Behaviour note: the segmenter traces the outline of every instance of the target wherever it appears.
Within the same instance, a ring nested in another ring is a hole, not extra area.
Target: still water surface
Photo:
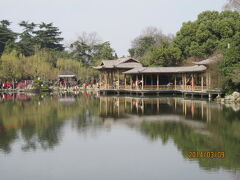
[[[183,179],[210,179],[240,179],[240,110],[201,100],[192,100],[175,97],[142,98],[134,97],[100,97],[94,94],[85,93],[77,95],[27,95],[23,94],[13,95],[0,95],[0,179],[7,180],[67,180],[87,179],[92,180],[136,180]],[[202,158],[189,159],[187,154],[192,151],[225,151],[225,159],[214,159]]]

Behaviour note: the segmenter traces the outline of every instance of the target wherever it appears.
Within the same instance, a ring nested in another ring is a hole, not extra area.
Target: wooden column
[[[209,78],[208,82],[209,80],[209,89],[211,89],[211,76],[209,72],[208,74]]]
[[[201,74],[201,89],[203,92],[204,88],[204,83],[203,74]]]
[[[113,70],[113,81],[115,81],[115,72]]]
[[[186,80],[187,77],[186,76],[188,75],[184,74],[184,90],[186,90],[187,84],[187,78]]]
[[[174,76],[174,87],[176,91],[176,73]]]
[[[159,90],[159,74],[157,74],[157,90]]]
[[[101,71],[99,77],[100,81],[100,85],[99,86],[101,90],[102,77]]]
[[[181,86],[182,84],[182,89],[184,89],[184,75],[182,73],[182,81]]]
[[[130,75],[130,86],[132,90],[132,83],[133,83],[132,79],[132,75]]]
[[[192,82],[193,86],[193,90],[195,90],[195,74],[193,72],[193,84]]]
[[[110,73],[111,80],[110,78],[111,86],[113,89],[114,80],[113,76],[114,72],[112,70]]]
[[[104,77],[105,75],[105,89],[107,89],[107,73],[106,71]]]
[[[209,89],[209,82],[208,73],[205,74],[206,82],[207,89]]]
[[[192,86],[191,90],[192,89],[193,92],[194,88],[194,74],[192,72],[191,76]]]
[[[138,73],[136,76],[136,86],[138,90]]]
[[[117,86],[119,90],[120,88],[120,73],[118,69],[118,85]]]
[[[144,88],[144,75],[142,73],[142,91]]]
[[[126,87],[126,74],[124,74],[124,90]]]

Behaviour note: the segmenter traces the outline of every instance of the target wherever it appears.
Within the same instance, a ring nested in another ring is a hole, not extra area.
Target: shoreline
[[[65,89],[57,87],[52,88],[43,90],[31,89],[0,89],[0,93],[37,93],[35,94],[42,93],[76,93],[88,91],[91,91],[100,93],[101,90],[98,88],[79,88],[78,90],[71,88]],[[210,100],[214,101],[219,104],[232,105],[240,105],[240,94],[239,92],[235,92],[233,93],[222,98],[223,97],[219,97],[213,98]],[[168,94],[162,94],[158,96],[160,96],[173,97],[178,96],[178,97],[183,95],[178,95],[173,93],[172,95]],[[151,97],[156,95],[147,94],[149,95],[147,95],[135,94],[134,96],[139,97]],[[187,99],[208,99],[210,98],[202,97],[195,97],[193,98],[189,96]],[[111,96],[111,94],[105,94],[102,96]],[[118,97],[119,95],[122,96],[120,94],[116,94]],[[128,95],[132,96],[131,94]],[[182,96],[185,98],[187,97]]]

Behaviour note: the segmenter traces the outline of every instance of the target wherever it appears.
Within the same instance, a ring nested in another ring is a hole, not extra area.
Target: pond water
[[[26,180],[30,179],[39,180],[76,180],[80,179],[103,180],[122,180],[189,179],[199,180],[216,179],[240,179],[240,113],[238,109],[198,99],[194,100],[177,97],[131,97],[99,96],[94,93],[83,93],[76,95],[65,94],[59,95],[52,95],[0,94],[0,179],[7,180]],[[189,158],[189,152],[224,152],[224,158]]]

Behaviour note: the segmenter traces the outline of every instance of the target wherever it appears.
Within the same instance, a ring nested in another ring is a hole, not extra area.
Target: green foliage
[[[34,54],[34,50],[35,42],[33,33],[34,29],[36,26],[37,25],[33,23],[29,23],[25,21],[21,21],[23,22],[19,23],[20,27],[23,27],[24,29],[24,31],[23,32],[19,34],[20,41],[16,43],[16,48],[20,53],[26,55],[24,56],[29,56]]]
[[[111,47],[110,42],[99,43],[93,44],[87,44],[87,42],[80,41],[78,40],[71,44],[72,53],[74,58],[75,58],[79,61],[86,64],[90,64],[94,65],[99,60],[108,59],[106,60],[111,60],[117,58],[117,57],[114,50]]]
[[[162,42],[159,47],[151,47],[145,54],[142,58],[141,62],[146,66],[171,66],[177,64],[181,56],[181,51],[177,48],[173,46],[167,42]]]
[[[116,58],[116,55],[111,47],[109,42],[99,43],[88,45],[84,42],[76,41],[73,46],[76,50],[71,53],[65,51],[61,43],[63,39],[60,37],[61,33],[57,27],[54,27],[52,23],[47,24],[47,23],[36,24],[32,22],[23,21],[18,24],[23,30],[21,33],[17,34],[13,32],[9,28],[10,22],[4,20],[0,22],[0,79],[9,81],[27,79],[36,79],[40,78],[45,81],[56,79],[58,73],[64,70],[71,71],[77,74],[78,78],[83,80],[92,77],[97,77],[98,73],[96,71],[89,67],[89,64],[85,65],[81,62],[87,60],[91,61],[91,65],[97,64],[100,59],[112,59]],[[18,42],[14,41],[18,36]],[[76,61],[76,59],[81,61]]]
[[[7,43],[9,44],[9,43],[14,41],[16,38],[16,33],[15,33],[9,28],[10,22],[6,20],[2,20],[1,22],[0,20],[0,56],[1,56],[4,50],[4,48]]]
[[[224,75],[224,85],[225,83],[224,89],[227,90],[225,91],[230,93],[235,90],[240,91],[240,81],[239,77],[240,67],[240,32],[237,32],[233,37],[231,43],[231,47],[226,49],[224,52],[224,58],[222,62],[221,63],[220,69]]]
[[[16,52],[17,51],[14,51],[9,54],[3,54],[1,58],[0,59],[0,78],[6,80],[18,80],[22,78],[23,78],[23,61],[17,57]]]
[[[64,48],[62,44],[60,42],[64,39],[60,37],[61,33],[58,28],[53,26],[53,23],[45,24],[47,23],[42,22],[38,27],[39,29],[32,32],[37,36],[34,37],[35,41],[36,44],[40,46],[40,48],[44,48],[51,49],[58,51],[62,51]]]
[[[32,84],[33,87],[37,89],[40,89],[42,84],[42,81],[38,80],[34,80]]]
[[[74,59],[66,58],[60,58],[55,55],[52,51],[44,50],[35,50],[35,54],[31,56],[26,57],[22,55],[20,55],[15,51],[8,53],[4,53],[0,58],[0,79],[10,81],[14,80],[31,79],[37,79],[39,78],[44,81],[55,80],[59,72],[66,71],[71,71],[75,73],[79,79],[83,80],[92,78],[93,77],[97,77],[98,73],[97,71],[79,62]]]
[[[162,42],[171,42],[172,40],[172,36],[170,35],[164,35],[161,30],[155,27],[148,27],[144,29],[141,34],[132,41],[132,47],[128,50],[130,55],[130,56],[134,57],[139,58],[141,59],[148,51],[155,47],[159,47]]]
[[[222,123],[216,122],[208,126],[210,133],[211,131],[212,136],[208,136],[198,133],[191,128],[183,124],[174,122],[150,122],[144,121],[141,125],[141,131],[153,140],[161,140],[164,145],[171,139],[181,152],[186,159],[190,151],[191,152],[217,152],[221,151],[225,152],[226,157],[220,161],[217,159],[199,158],[193,159],[198,162],[201,167],[205,169],[217,169],[224,168],[226,169],[239,168],[240,165],[237,157],[239,157],[238,149],[235,145],[239,143],[239,131],[235,133],[233,130],[235,129],[234,125],[239,128],[239,122],[235,122],[233,126],[231,123],[223,121]]]
[[[236,12],[228,11],[224,11],[220,13],[216,11],[204,11],[198,15],[198,19],[196,21],[184,23],[182,27],[174,39],[174,45],[179,48],[182,52],[182,59],[190,57],[205,58],[211,55],[218,50],[223,51],[228,45],[232,40],[235,35],[240,31],[240,14]]]
[[[33,87],[37,90],[48,90],[49,89],[49,85],[48,82],[39,80],[34,80],[32,84],[32,88]]]
[[[150,27],[145,30],[143,34],[142,34],[133,40],[132,44],[132,48],[129,49],[129,53],[130,55],[139,59],[143,65],[148,66],[167,66],[176,65],[179,61],[181,56],[181,52],[180,49],[174,46],[171,41],[171,37],[169,36],[164,35],[159,29],[152,27]]]
[[[92,68],[87,66],[80,62],[73,59],[61,59],[61,58],[57,60],[57,68],[60,72],[65,71],[70,71],[76,74],[78,79],[83,80],[89,79],[97,76],[99,72],[96,72],[98,71],[92,69]]]
[[[63,45],[61,43],[63,39],[64,38],[60,37],[61,33],[57,27],[54,27],[52,23],[47,24],[45,23],[37,24],[33,23],[29,23],[25,21],[20,22],[19,25],[22,29],[23,27],[23,32],[22,32],[18,34],[14,33],[8,26],[11,24],[6,20],[4,20],[0,22],[0,55],[5,51],[9,53],[13,50],[17,50],[18,54],[22,54],[25,56],[30,56],[35,54],[36,47],[40,48],[41,49],[48,49],[56,51],[63,51],[64,49]],[[17,43],[14,39],[18,39]]]
[[[136,42],[136,47],[129,49],[130,56],[135,57],[142,57],[145,53],[145,52],[155,45],[156,41],[155,42],[154,37],[148,36],[143,37],[139,38],[137,44]]]
[[[240,73],[240,48],[238,47],[233,47],[231,48],[226,50],[224,54],[224,58],[222,63],[221,64],[221,68],[220,68],[224,75],[224,88],[226,92],[230,93],[236,90],[239,91],[240,91],[240,81],[239,77]]]
[[[53,68],[52,64],[50,60],[55,57],[50,56],[52,55],[47,51],[39,50],[36,53],[35,51],[35,55],[27,57],[23,57],[24,71],[24,77],[27,79],[36,79],[40,77],[43,80],[47,80],[51,79],[51,80],[55,79],[58,73],[58,71],[54,66]]]
[[[92,58],[94,61],[95,63],[98,60],[110,60],[118,58],[115,52],[111,47],[110,42],[106,41],[108,42],[100,43],[102,44],[97,44],[93,46],[93,52],[94,52],[92,56]]]
[[[85,124],[85,126],[93,125],[91,120],[91,122],[87,121],[86,112],[87,110],[91,114],[98,115],[99,105],[98,99],[94,98],[89,99],[89,97],[82,96],[76,99],[76,101],[67,105],[63,103],[58,103],[59,96],[50,98],[46,97],[43,98],[41,94],[31,97],[31,100],[25,102],[16,100],[17,101],[1,101],[0,112],[0,125],[4,130],[0,131],[0,149],[6,153],[10,152],[14,142],[16,142],[21,136],[23,139],[22,150],[25,151],[35,150],[40,148],[45,150],[54,148],[59,143],[60,139],[60,131],[65,122],[66,119],[70,117],[79,117],[79,121],[74,121],[75,125],[73,126],[81,130]],[[97,127],[101,123],[100,121],[95,121]]]

